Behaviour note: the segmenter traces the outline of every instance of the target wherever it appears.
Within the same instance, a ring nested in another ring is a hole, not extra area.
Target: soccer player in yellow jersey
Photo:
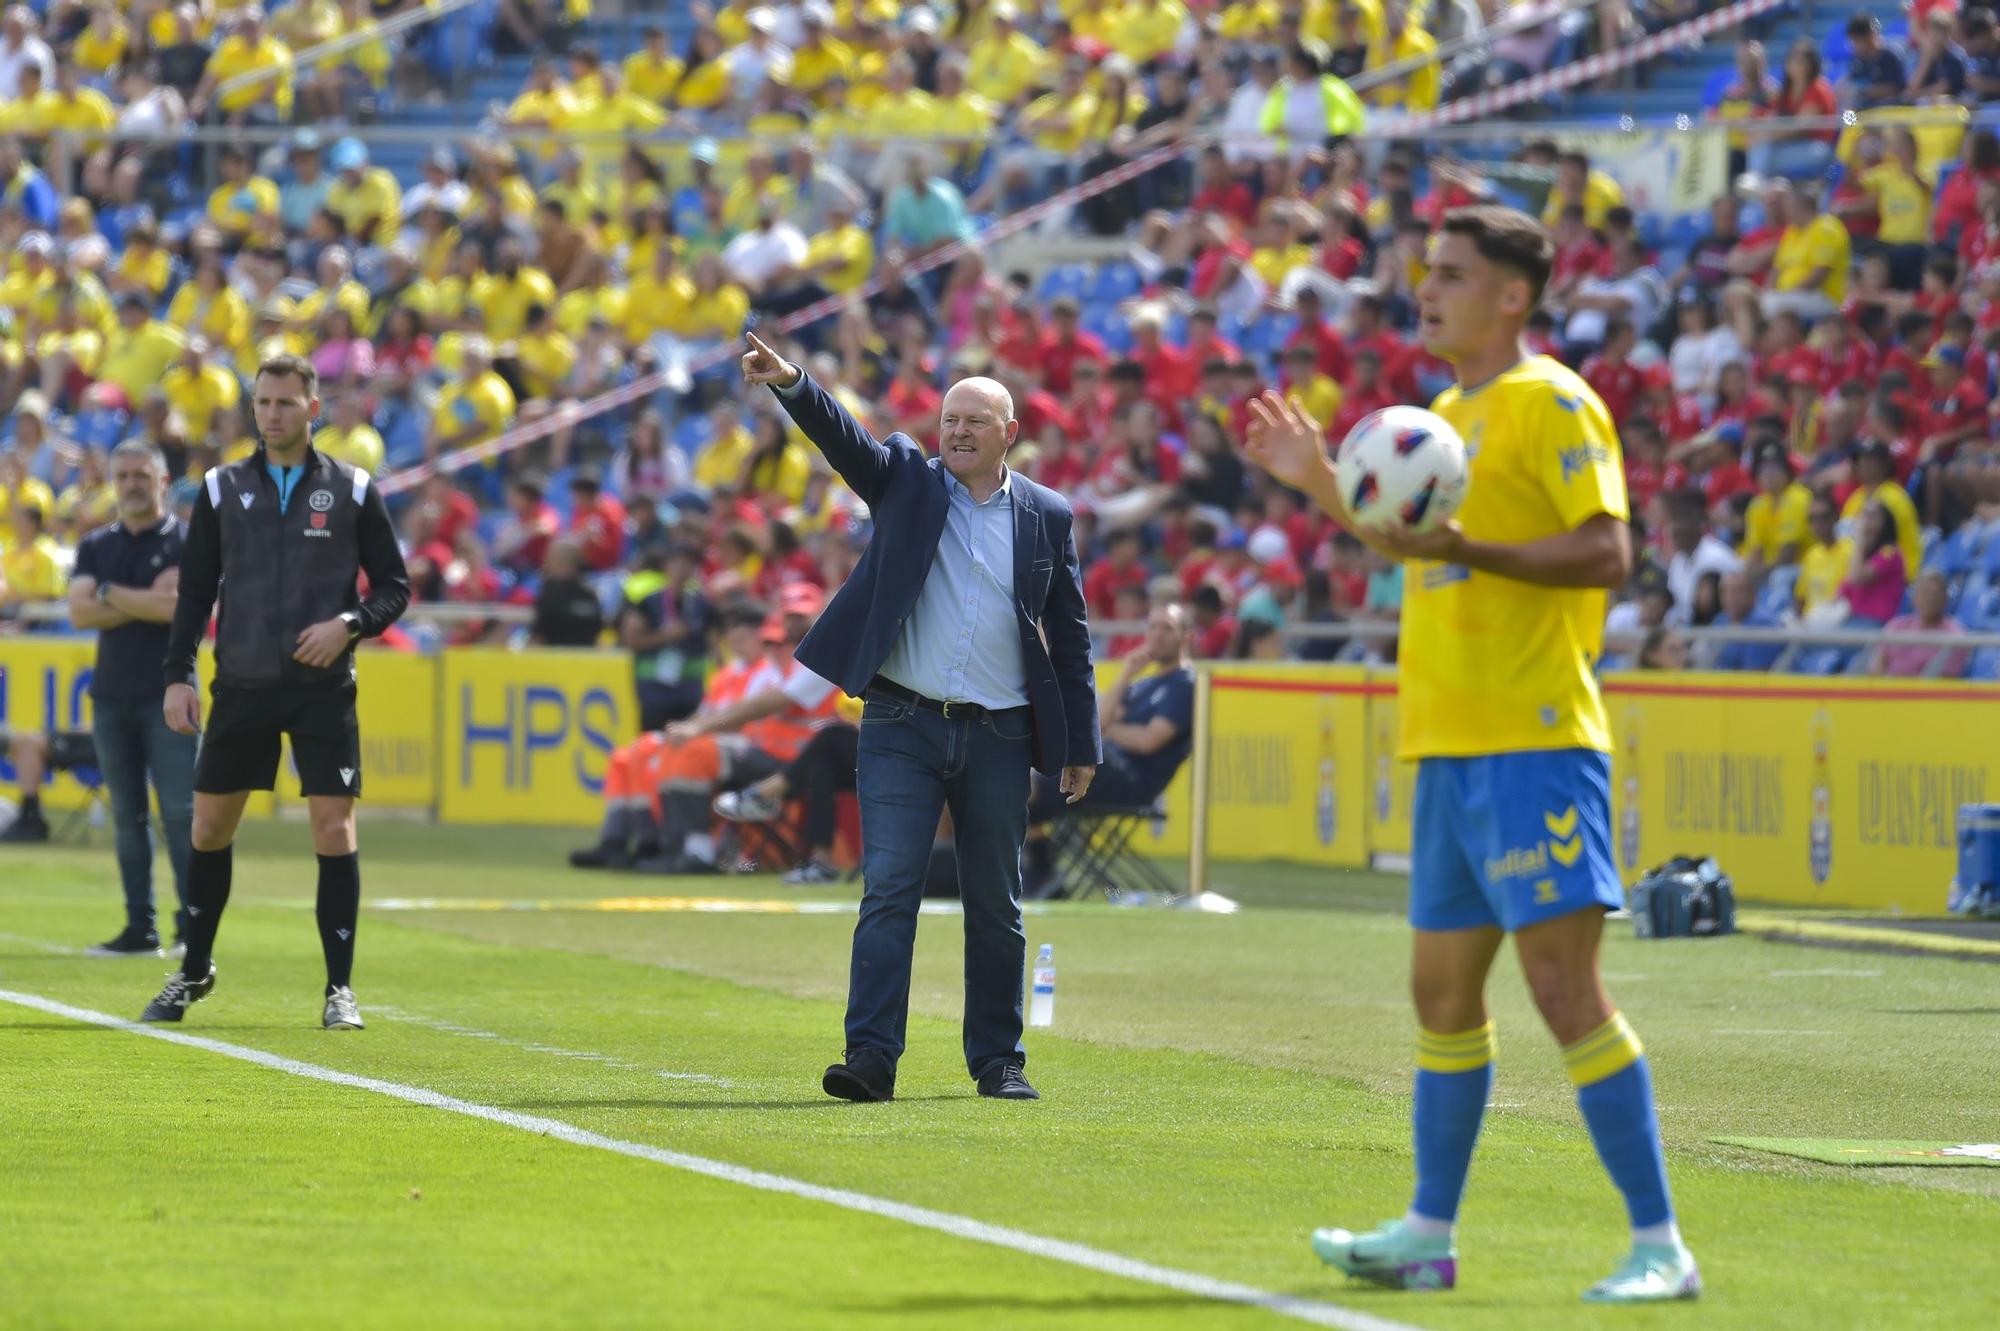
[[[1595,676],[1608,590],[1624,582],[1632,561],[1619,444],[1607,409],[1580,377],[1553,359],[1524,353],[1520,335],[1551,273],[1555,245],[1545,227],[1511,208],[1475,207],[1448,212],[1431,246],[1428,271],[1417,292],[1424,346],[1454,367],[1457,381],[1434,405],[1466,440],[1471,482],[1458,520],[1431,531],[1359,532],[1385,554],[1408,561],[1399,664],[1402,756],[1417,760],[1410,917],[1415,932],[1412,985],[1420,1026],[1413,1112],[1417,1186],[1406,1217],[1366,1233],[1321,1229],[1312,1240],[1319,1257],[1346,1272],[1400,1289],[1445,1289],[1456,1283],[1455,1219],[1492,1079],[1495,1036],[1483,996],[1488,971],[1510,932],[1532,996],[1563,1051],[1593,1143],[1626,1202],[1635,1237],[1628,1261],[1583,1296],[1595,1302],[1645,1302],[1695,1296],[1700,1278],[1673,1218],[1648,1066],[1637,1038],[1606,995],[1597,964],[1604,913],[1624,903],[1610,842],[1610,729]],[[1248,450],[1258,463],[1342,521],[1349,517],[1314,419],[1273,393],[1256,400]]]

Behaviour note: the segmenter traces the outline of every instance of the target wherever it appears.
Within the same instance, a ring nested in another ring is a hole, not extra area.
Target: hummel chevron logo
[[[243,493],[239,495],[242,506],[246,509],[251,506],[254,500],[254,495],[249,493]]]
[[[190,917],[197,917],[201,912],[201,908],[190,905],[187,910]]]
[[[339,773],[342,778],[344,784],[352,785],[355,768],[344,767],[339,769]]]

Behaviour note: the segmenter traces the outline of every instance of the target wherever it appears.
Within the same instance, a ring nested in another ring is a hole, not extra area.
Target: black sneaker
[[[161,957],[162,953],[158,934],[151,930],[140,930],[128,927],[112,940],[87,948],[85,955],[93,957]]]
[[[855,1050],[844,1053],[844,1061],[830,1066],[823,1075],[823,1089],[829,1096],[857,1102],[881,1102],[893,1099],[896,1069],[886,1054],[875,1050]]]
[[[626,868],[632,864],[632,856],[624,846],[601,844],[597,846],[571,851],[568,858],[571,867],[588,869],[603,868]]]
[[[50,838],[50,826],[40,812],[23,812],[4,831],[0,831],[0,843],[23,844],[46,843]]]
[[[162,990],[148,1005],[140,1017],[141,1022],[180,1022],[189,1006],[207,996],[213,991],[216,981],[216,965],[210,961],[205,977],[193,980],[180,971],[170,973]]]
[[[1026,1079],[1021,1064],[1005,1062],[990,1069],[977,1080],[978,1094],[983,1097],[1016,1100],[1039,1100],[1039,1094]]]

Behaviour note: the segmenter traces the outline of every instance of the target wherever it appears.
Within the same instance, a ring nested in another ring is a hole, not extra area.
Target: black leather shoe
[[[1039,1094],[1026,1079],[1021,1064],[1005,1062],[990,1069],[977,1080],[978,1094],[983,1097],[1017,1100],[1039,1100]]]
[[[854,1050],[844,1053],[844,1061],[830,1066],[823,1076],[823,1088],[829,1096],[857,1102],[881,1102],[893,1099],[895,1079],[895,1067],[885,1054],[874,1050]]]

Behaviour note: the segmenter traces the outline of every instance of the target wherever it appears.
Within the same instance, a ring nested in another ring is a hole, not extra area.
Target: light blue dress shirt
[[[944,472],[950,507],[933,564],[898,640],[879,672],[887,679],[936,700],[974,703],[991,710],[1026,705],[1025,672],[1014,594],[1014,519],[1011,471],[988,500],[976,504],[964,484]]]

